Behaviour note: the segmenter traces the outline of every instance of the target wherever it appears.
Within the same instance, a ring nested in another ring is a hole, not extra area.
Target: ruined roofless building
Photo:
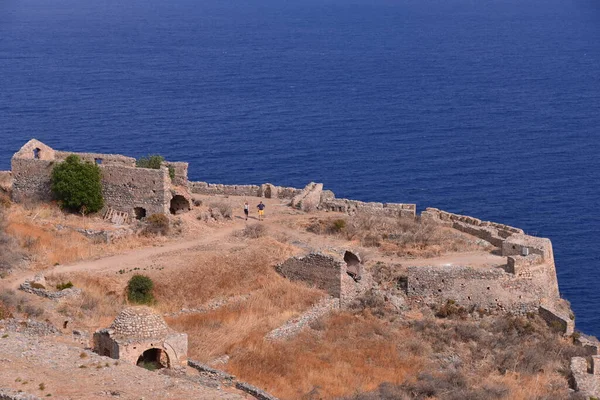
[[[122,310],[109,328],[96,331],[93,336],[93,350],[100,355],[122,360],[133,365],[151,364],[156,368],[178,368],[187,366],[187,353],[188,343],[187,334],[175,332],[169,328],[163,318],[146,305],[136,307],[129,307]]]
[[[191,206],[191,197],[187,188],[188,182],[187,173],[189,164],[182,162],[165,162],[161,169],[136,168],[136,159],[122,155],[66,152],[53,149],[38,140],[32,139],[13,155],[11,163],[13,181],[12,188],[12,196],[15,203],[30,200],[48,201],[52,199],[51,186],[51,175],[54,165],[63,161],[71,154],[77,154],[82,160],[98,164],[102,173],[102,192],[106,206],[116,210],[126,212],[137,219],[154,214],[178,213],[189,210]],[[169,167],[174,170],[174,176],[171,180]]]

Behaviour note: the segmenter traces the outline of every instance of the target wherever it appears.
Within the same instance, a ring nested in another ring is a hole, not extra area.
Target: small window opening
[[[103,163],[103,159],[101,158],[96,158],[94,159],[95,163],[95,164],[100,165]]]
[[[35,148],[33,151],[34,159],[40,159],[40,155],[41,151],[39,148]]]
[[[146,209],[141,207],[136,207],[134,208],[135,218],[138,220],[140,220],[146,217],[147,213]]]

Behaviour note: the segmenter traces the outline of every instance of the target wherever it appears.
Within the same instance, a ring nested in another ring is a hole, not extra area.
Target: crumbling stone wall
[[[302,281],[325,291],[330,295],[337,298],[341,298],[341,277],[345,270],[342,263],[330,257],[315,253],[311,253],[303,257],[293,257],[276,266],[276,271],[283,276],[294,281]]]
[[[183,196],[190,205],[190,196],[187,192],[187,163],[169,163],[175,170],[175,178],[171,181],[168,168],[164,165],[159,169],[136,168],[136,159],[120,155],[92,153],[74,153],[54,150],[39,141],[33,139],[23,146],[11,159],[13,180],[12,187],[12,196],[14,201],[36,200],[47,201],[52,199],[51,186],[51,174],[55,163],[61,162],[72,154],[76,154],[85,161],[96,163],[102,171],[102,192],[106,205],[120,211],[127,212],[134,217],[136,208],[146,209],[146,215],[157,213],[169,213],[173,196],[178,195]],[[178,211],[190,209],[179,206]],[[175,188],[174,184],[180,185]]]
[[[321,201],[321,196],[323,188],[323,184],[311,182],[298,194],[292,199],[291,204],[292,207],[298,208],[308,212],[316,210],[319,206]]]
[[[455,214],[433,208],[428,208],[421,213],[422,220],[445,225],[490,242],[492,245],[500,249],[503,256],[517,256],[526,257],[533,253],[540,256],[538,259],[534,258],[524,259],[514,259],[513,262],[519,264],[521,260],[527,263],[533,260],[554,262],[552,245],[549,239],[530,236],[525,234],[523,230],[503,224],[481,220],[473,217]]]
[[[20,159],[12,157],[11,166],[14,180],[13,183],[12,197],[15,202],[22,202],[30,200],[49,201],[52,199],[51,186],[50,182],[52,170],[55,163],[54,161],[33,159]]]
[[[303,257],[293,257],[276,266],[276,271],[283,276],[294,281],[302,281],[309,285],[325,291],[331,296],[340,299],[340,304],[343,308],[373,285],[372,277],[365,272],[361,266],[353,265],[354,279],[348,273],[348,266],[342,257],[328,255],[324,255],[319,253],[311,253]],[[356,275],[357,271],[361,275]]]
[[[110,154],[94,153],[76,153],[72,152],[60,151],[55,150],[55,159],[58,161],[63,161],[70,155],[75,154],[80,157],[80,159],[86,162],[94,163],[100,166],[117,166],[136,167],[136,159],[134,158],[121,155]]]
[[[140,207],[146,209],[146,215],[151,215],[157,213],[168,213],[172,196],[170,192],[170,179],[167,168],[153,169],[120,166],[116,165],[107,165],[102,167],[102,190],[105,201],[107,205],[120,211],[125,211],[135,216],[134,207]]]
[[[197,194],[208,195],[224,195],[239,196],[258,197],[290,199],[301,191],[301,189],[277,186],[267,183],[260,186],[256,185],[233,185],[213,184],[205,182],[190,182],[188,184],[190,192]]]
[[[448,266],[407,266],[407,295],[413,300],[420,301],[426,304],[442,304],[449,300],[456,301],[459,305],[467,307],[473,306],[484,309],[497,309],[517,313],[535,312],[544,300],[558,300],[558,285],[553,264],[540,264],[519,275],[512,274],[499,267],[469,267],[452,265]]]
[[[397,218],[416,218],[416,204],[390,203],[367,202],[345,199],[337,199],[329,196],[322,199],[321,204],[319,208],[323,210],[346,213],[350,215],[354,215],[359,213],[377,216],[381,216]]]
[[[174,172],[174,177],[172,181],[173,184],[179,186],[187,186],[188,182],[188,170],[189,164],[186,162],[166,162],[167,167],[173,168]]]

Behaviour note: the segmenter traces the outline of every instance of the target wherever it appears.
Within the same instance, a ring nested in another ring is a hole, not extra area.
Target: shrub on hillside
[[[225,218],[230,219],[232,218],[233,214],[232,206],[230,204],[223,202],[213,202],[215,203],[211,203],[210,208],[213,210],[218,210],[221,216]]]
[[[154,285],[153,281],[149,277],[142,275],[135,274],[129,281],[127,287],[127,297],[130,302],[138,304],[153,304],[155,300],[152,292]]]
[[[252,224],[247,226],[241,231],[241,235],[242,237],[254,239],[262,237],[266,235],[267,231],[267,229],[265,225],[256,223],[257,224]]]
[[[136,166],[140,168],[160,169],[162,165],[166,161],[164,157],[160,155],[147,155],[136,160]],[[175,176],[175,172],[174,168],[170,165],[168,165],[169,175],[172,181]]]
[[[72,282],[70,281],[69,281],[65,283],[60,283],[56,285],[56,289],[60,291],[71,288],[74,286]]]
[[[168,235],[170,228],[170,224],[169,219],[166,215],[162,214],[153,214],[146,218],[144,228],[142,233],[146,235],[158,235],[156,234],[164,235]]]
[[[79,212],[97,212],[103,207],[104,203],[102,195],[101,178],[101,172],[99,167],[95,164],[88,162],[82,162],[78,155],[69,155],[64,162],[58,164],[53,168],[51,176],[51,189],[55,197],[63,208]]]

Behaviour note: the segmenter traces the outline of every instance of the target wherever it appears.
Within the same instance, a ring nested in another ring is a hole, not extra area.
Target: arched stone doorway
[[[347,272],[355,281],[360,281],[362,273],[361,262],[360,258],[355,254],[347,250],[344,255],[344,261],[346,262]]]
[[[177,214],[189,211],[190,209],[190,204],[186,198],[184,196],[180,195],[176,195],[171,199],[170,206],[170,210],[171,214]]]
[[[167,353],[161,349],[155,348],[150,348],[143,352],[138,358],[136,365],[144,368],[150,370],[155,370],[170,367],[170,362],[169,357]]]

